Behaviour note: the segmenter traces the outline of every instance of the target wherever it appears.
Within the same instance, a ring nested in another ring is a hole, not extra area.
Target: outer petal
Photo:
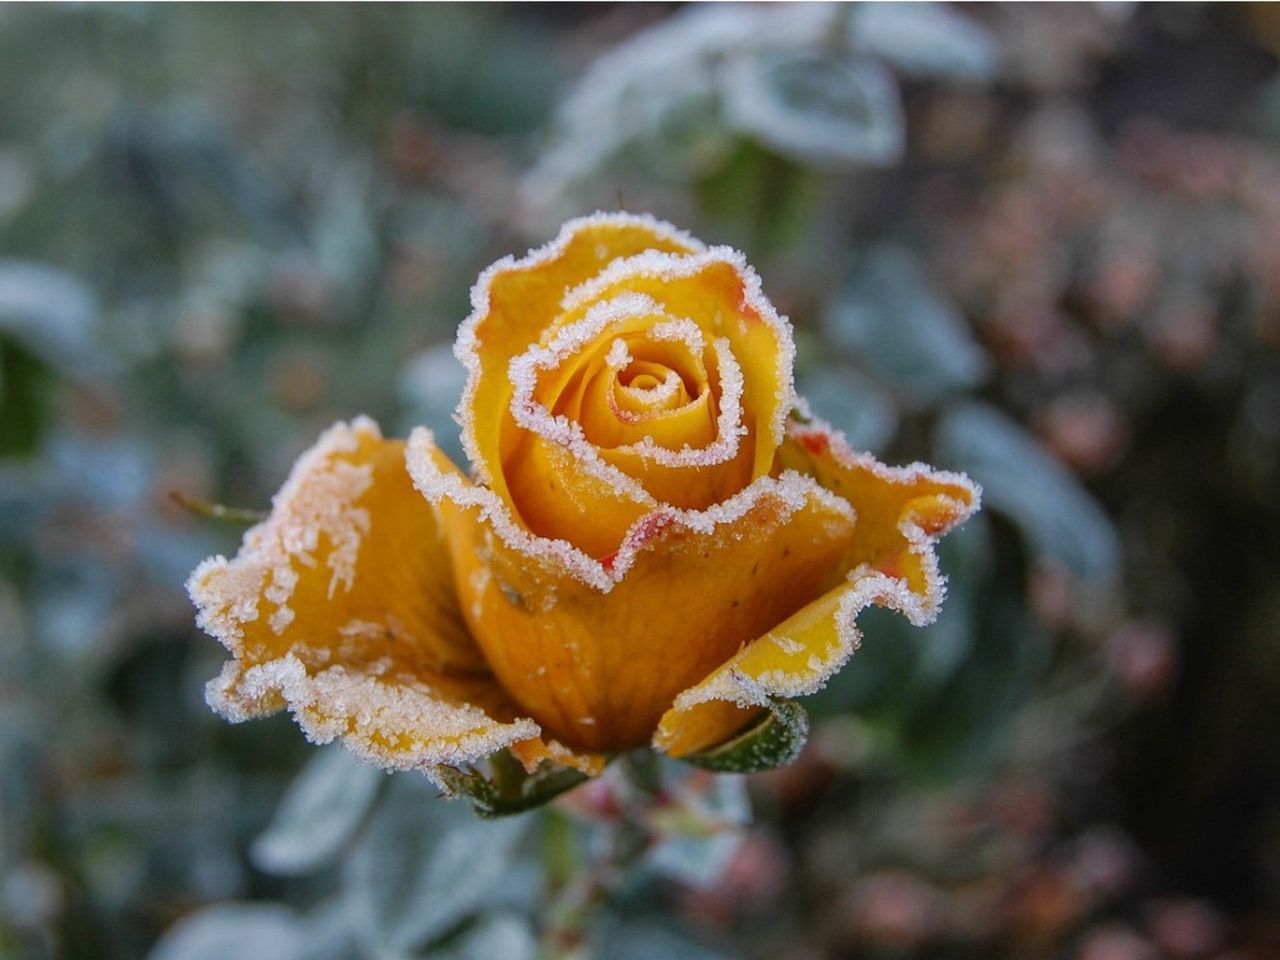
[[[761,478],[745,491],[713,510],[699,513],[665,509],[645,516],[632,528],[612,564],[621,574],[607,591],[584,581],[564,562],[564,550],[510,542],[494,530],[502,521],[489,492],[471,486],[433,446],[429,433],[419,429],[410,438],[408,460],[416,484],[439,507],[452,555],[464,616],[493,669],[512,698],[554,736],[577,749],[612,751],[644,744],[678,692],[703,677],[759,633],[759,624],[779,622],[829,587],[830,572],[849,548],[853,527],[849,506],[800,474]]]
[[[869,455],[851,452],[840,434],[822,422],[792,426],[779,453],[779,466],[811,475],[826,488],[848,501],[857,513],[857,526],[836,572],[846,580],[751,643],[699,684],[681,693],[658,727],[653,745],[677,756],[704,749],[731,737],[769,698],[787,698],[815,692],[843,665],[861,640],[855,622],[859,611],[872,604],[893,607],[918,626],[934,620],[945,589],[932,543],[979,508],[980,489],[964,476],[938,471],[918,463],[902,468],[885,467]]]
[[[449,559],[431,509],[414,490],[403,465],[403,442],[382,439],[374,422],[362,418],[351,424],[335,424],[299,462],[274,502],[270,519],[248,531],[236,559],[212,557],[195,570],[187,586],[198,608],[198,624],[226,645],[234,657],[207,689],[210,705],[233,722],[288,707],[311,739],[323,743],[340,736],[361,757],[383,766],[402,768],[462,763],[522,742],[537,756],[538,724],[522,718],[497,685],[468,634],[453,591]]]

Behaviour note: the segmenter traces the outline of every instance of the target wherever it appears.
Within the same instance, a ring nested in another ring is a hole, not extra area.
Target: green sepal
[[[680,758],[685,762],[714,772],[750,773],[774,769],[788,764],[795,760],[806,743],[809,731],[808,713],[797,702],[786,700],[770,700],[767,713],[729,740],[711,749]]]
[[[472,766],[463,768],[443,766],[433,772],[450,797],[467,797],[478,815],[487,819],[519,814],[546,804],[561,794],[589,779],[587,775],[573,768],[545,761],[531,774],[507,751],[501,751],[490,758],[488,775]]]

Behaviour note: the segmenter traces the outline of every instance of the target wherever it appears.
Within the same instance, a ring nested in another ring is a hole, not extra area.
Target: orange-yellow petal
[[[834,572],[846,579],[760,636],[697,685],[681,693],[659,724],[653,745],[677,757],[711,747],[732,736],[769,698],[787,698],[816,692],[844,663],[860,642],[855,618],[870,604],[892,607],[920,626],[934,619],[945,587],[932,543],[977,510],[981,491],[967,478],[917,464],[903,468],[887,468],[868,455],[855,454],[825,423],[791,426],[779,457],[779,467],[809,475],[853,506],[857,524]]]
[[[473,312],[460,329],[455,351],[469,372],[469,381],[458,410],[463,422],[463,442],[472,465],[481,479],[505,499],[508,493],[500,465],[499,447],[503,425],[507,422],[513,389],[508,374],[509,361],[540,341],[553,324],[565,293],[598,273],[609,262],[650,250],[687,254],[702,248],[696,240],[650,217],[617,214],[588,217],[566,223],[555,241],[517,261],[509,257],[494,264],[480,278],[472,292]]]
[[[753,450],[753,478],[769,471],[785,420],[793,405],[792,367],[794,350],[789,323],[778,315],[760,293],[758,277],[738,254],[726,248],[716,248],[700,255],[681,258],[648,254],[617,262],[568,296],[560,325],[574,324],[596,304],[623,295],[645,297],[661,305],[667,315],[693,321],[710,341],[723,339],[740,369],[743,440]]]
[[[211,557],[194,572],[188,585],[202,627],[225,644],[234,657],[208,688],[209,704],[229,719],[240,720],[288,707],[311,739],[323,743],[341,737],[356,754],[386,767],[427,767],[470,760],[539,737],[536,722],[523,718],[495,682],[468,633],[454,594],[449,558],[431,508],[414,489],[403,464],[404,442],[383,439],[372,421],[335,425],[299,460],[266,521],[247,532],[236,558]]]
[[[764,478],[707,515],[668,510],[651,513],[636,523],[612,562],[620,576],[601,587],[576,575],[554,544],[518,543],[494,528],[502,520],[488,491],[471,486],[433,445],[429,433],[419,429],[410,438],[408,459],[416,484],[438,507],[452,554],[463,615],[508,695],[552,736],[577,750],[613,751],[645,744],[677,693],[708,674],[768,625],[779,622],[823,592],[853,533],[848,506],[803,477]]]
[[[778,466],[812,476],[825,488],[848,501],[857,513],[858,523],[853,541],[841,564],[844,572],[865,564],[903,581],[916,596],[942,599],[931,590],[936,573],[931,566],[935,559],[932,549],[921,545],[921,536],[930,544],[979,509],[980,489],[969,478],[917,463],[898,468],[887,467],[870,454],[853,452],[839,433],[819,420],[804,424],[794,422],[788,425],[787,438],[779,450]]]

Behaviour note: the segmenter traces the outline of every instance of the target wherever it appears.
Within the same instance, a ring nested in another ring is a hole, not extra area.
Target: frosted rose
[[[648,217],[614,214],[574,220],[545,248],[494,264],[480,277],[454,350],[469,374],[458,412],[472,474],[463,474],[420,428],[404,441],[385,439],[367,418],[333,427],[296,465],[268,520],[248,532],[236,559],[210,558],[189,583],[201,625],[234,654],[208,692],[212,706],[233,721],[288,707],[314,741],[341,739],[365,758],[388,767],[458,767],[507,747],[530,767],[549,757],[594,773],[608,753],[647,744],[681,757],[730,739],[773,701],[816,691],[857,646],[856,615],[870,603],[891,606],[919,625],[934,618],[943,590],[932,542],[977,509],[978,489],[966,478],[919,465],[893,469],[849,450],[837,432],[805,415],[792,386],[793,337],[739,253],[711,247]]]

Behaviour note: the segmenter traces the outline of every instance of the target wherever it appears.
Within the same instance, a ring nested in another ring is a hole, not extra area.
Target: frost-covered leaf
[[[947,413],[939,426],[937,441],[939,459],[967,472],[983,486],[986,504],[1011,516],[1037,552],[1087,581],[1108,582],[1118,574],[1119,548],[1118,536],[1106,514],[1066,469],[1027,432],[994,407],[968,403]]]
[[[545,202],[574,183],[596,173],[615,157],[642,155],[648,177],[657,172],[674,177],[702,174],[731,148],[732,137],[719,110],[727,81],[723,68],[728,59],[758,52],[809,49],[830,31],[835,7],[819,4],[796,4],[784,10],[761,4],[694,4],[683,9],[605,53],[591,67],[558,110],[556,141],[542,158],[524,186],[535,202]]]
[[[697,941],[672,925],[670,917],[646,919],[631,919],[610,924],[604,928],[597,955],[612,960],[727,960],[727,956]]]
[[[700,779],[707,777],[673,761],[665,761],[664,783],[675,796],[675,802],[655,813],[656,833],[661,839],[648,853],[646,863],[650,870],[688,886],[699,888],[709,888],[718,881],[743,840],[743,828],[752,821],[751,807],[744,777],[715,777],[708,782]]]
[[[94,340],[97,334],[98,308],[92,292],[82,281],[66,271],[38,262],[0,259],[0,334],[8,334],[16,338],[45,362],[58,369],[70,372],[93,371],[102,365],[102,356],[96,350]]]
[[[773,700],[766,714],[744,731],[725,743],[704,752],[688,755],[682,758],[686,762],[715,772],[747,773],[763,771],[786,765],[794,760],[806,742],[809,730],[808,716],[803,707],[793,701]]]
[[[898,90],[892,76],[880,64],[868,58],[803,51],[772,51],[735,58],[725,70],[725,119],[737,130],[755,137],[774,150],[800,163],[823,166],[891,165],[901,157],[905,140],[904,122]]]
[[[902,248],[887,245],[875,248],[852,274],[824,317],[824,327],[831,341],[851,352],[887,384],[899,389],[907,399],[930,404],[951,392],[979,384],[988,373],[989,362],[954,309],[930,289],[923,270],[913,255]]]
[[[650,853],[647,863],[654,872],[689,887],[705,890],[719,880],[732,857],[742,843],[742,836],[737,832],[723,832],[706,837],[671,836],[663,838]]]
[[[295,960],[365,960],[356,933],[354,912],[348,903],[339,896],[333,899],[324,901],[312,908],[303,921],[303,941]]]
[[[344,885],[360,939],[371,952],[408,952],[432,941],[475,912],[511,898],[512,857],[528,825],[527,817],[490,821],[477,819],[467,805],[440,800],[422,781],[398,776],[345,865]]]
[[[854,42],[909,74],[987,83],[996,77],[1000,64],[1000,52],[994,36],[976,20],[955,11],[944,4],[926,1],[911,3],[869,2],[856,4],[851,9],[849,30]]]
[[[877,453],[891,440],[897,427],[897,413],[891,399],[884,390],[857,370],[845,364],[824,362],[797,374],[797,387],[800,394],[809,404],[813,413],[830,423],[843,433],[853,449]]]
[[[336,855],[364,817],[384,776],[378,769],[359,763],[349,752],[337,744],[320,749],[289,787],[268,827],[254,842],[251,852],[254,861],[262,870],[285,875],[305,873],[320,867]]]
[[[168,930],[148,956],[148,960],[241,960],[252,957],[292,960],[299,955],[303,940],[302,924],[294,912],[280,905],[244,903],[212,906],[185,917]]]
[[[440,956],[440,960],[534,960],[537,954],[537,942],[530,924],[522,917],[508,912],[487,917],[466,933],[458,944],[445,951],[431,953],[432,957]]]

